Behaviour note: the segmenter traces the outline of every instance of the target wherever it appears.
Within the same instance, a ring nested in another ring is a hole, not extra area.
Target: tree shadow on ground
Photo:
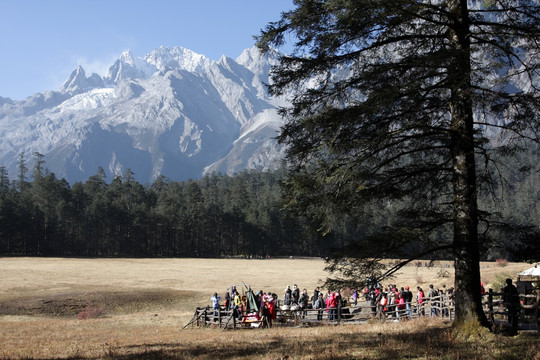
[[[190,292],[176,290],[148,289],[142,290],[138,289],[136,290],[110,291],[98,290],[76,291],[47,295],[38,296],[34,295],[20,297],[3,301],[0,305],[0,315],[24,315],[31,316],[36,315],[60,317],[73,317],[85,309],[90,308],[102,308],[105,313],[122,313],[131,312],[147,308],[159,309],[164,304],[171,305],[179,302],[179,299],[191,296]]]
[[[385,360],[425,358],[430,359],[491,359],[500,360],[532,358],[540,351],[538,336],[526,336],[514,338],[494,336],[489,339],[456,339],[449,329],[429,329],[419,329],[414,333],[349,333],[345,335],[341,333],[319,336],[310,339],[306,337],[286,337],[274,334],[270,335],[263,330],[245,330],[254,332],[253,337],[249,336],[244,340],[233,340],[227,337],[216,337],[216,343],[205,342],[149,344],[137,346],[111,348],[105,358],[123,360],[131,359],[140,360],[163,359],[240,359],[260,358],[266,359],[334,359],[338,360],[355,359],[378,359]]]

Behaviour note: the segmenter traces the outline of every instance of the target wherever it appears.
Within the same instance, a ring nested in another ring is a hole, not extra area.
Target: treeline
[[[163,257],[278,256],[329,256],[331,250],[363,236],[373,226],[389,223],[399,210],[397,204],[369,205],[369,217],[361,223],[343,217],[334,219],[331,232],[322,239],[307,229],[307,221],[283,211],[281,181],[285,177],[282,172],[245,171],[234,176],[215,174],[198,179],[178,183],[161,176],[150,185],[140,185],[130,170],[108,182],[105,173],[101,168],[85,182],[78,182],[71,185],[64,179],[59,179],[45,168],[43,156],[36,152],[32,171],[26,168],[24,154],[20,156],[16,180],[10,181],[5,167],[0,167],[0,255],[17,256]],[[497,197],[487,190],[480,200],[481,207],[497,214],[508,221],[502,231],[494,231],[495,241],[483,241],[482,257],[489,260],[501,257],[517,260],[537,259],[540,255],[538,220],[540,216],[540,172],[525,166],[515,173],[503,170],[499,175],[507,184],[505,190],[496,186]],[[530,151],[523,154],[509,156],[505,162],[536,163],[538,152]],[[490,223],[489,228],[495,228],[496,223]]]
[[[144,186],[135,181],[132,172],[128,170],[108,183],[102,168],[85,182],[78,182],[72,185],[45,170],[39,154],[31,175],[32,181],[26,181],[26,168],[23,160],[19,165],[20,172],[16,181],[10,181],[6,169],[0,167],[0,254],[14,256],[103,256],[150,257],[285,256],[296,255],[321,256],[325,251],[304,232],[300,220],[288,217],[281,209],[280,173],[246,171],[235,176],[211,175],[198,180],[176,182],[160,177],[150,185]]]

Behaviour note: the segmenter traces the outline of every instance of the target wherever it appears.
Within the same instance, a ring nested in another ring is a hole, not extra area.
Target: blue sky
[[[235,58],[245,49],[254,45],[253,37],[269,22],[278,20],[281,12],[293,9],[293,0],[67,0],[0,0],[0,96],[19,100],[38,92],[57,90],[69,75],[78,65],[82,65],[88,76],[93,72],[103,75],[122,52],[129,49],[135,56],[142,57],[159,46],[182,46],[215,60],[224,55]]]

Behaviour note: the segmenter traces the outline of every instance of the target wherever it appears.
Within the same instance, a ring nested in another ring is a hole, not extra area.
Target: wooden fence
[[[501,325],[510,327],[511,331],[515,333],[520,325],[524,327],[526,326],[530,328],[535,327],[538,332],[540,329],[540,309],[538,305],[540,304],[540,292],[537,291],[537,294],[519,294],[515,300],[516,306],[516,314],[515,321],[511,323],[508,320],[508,311],[503,299],[503,292],[495,292],[491,289],[484,295],[483,307],[486,315],[492,324],[497,325]]]
[[[222,308],[215,310],[210,307],[197,307],[192,319],[184,328],[191,325],[196,327],[211,326],[225,329],[232,328],[232,329],[250,327],[281,326],[293,326],[350,323],[363,323],[375,317],[381,321],[391,320],[395,321],[416,318],[425,314],[429,315],[433,312],[434,316],[442,316],[452,320],[454,312],[453,304],[447,300],[433,298],[431,303],[426,302],[420,305],[411,304],[410,309],[399,309],[394,304],[384,308],[380,306],[373,306],[368,302],[363,302],[356,306],[339,307],[335,308],[314,309],[282,310],[279,300],[276,305],[277,317],[273,322],[264,316],[260,318],[244,312],[241,317],[236,316],[233,310]]]
[[[256,314],[243,313],[241,317],[232,310],[222,308],[215,310],[210,307],[200,307],[196,309],[192,319],[184,328],[190,326],[202,327],[207,326],[228,329],[265,327],[272,326],[295,326],[328,325],[346,323],[364,323],[373,318],[383,321],[403,321],[425,316],[441,317],[450,321],[454,320],[455,309],[453,300],[444,295],[425,299],[421,304],[411,303],[410,308],[400,309],[395,305],[390,305],[384,308],[379,305],[373,306],[367,301],[362,302],[357,306],[317,309],[282,310],[280,301],[276,302],[277,318],[272,321],[263,316],[259,318]],[[502,293],[495,293],[491,289],[485,295],[483,303],[484,309],[489,320],[494,324],[504,324],[507,314],[502,298]],[[524,322],[535,325],[539,330],[539,310],[538,305],[540,298],[536,295],[530,295],[520,294],[520,323]]]

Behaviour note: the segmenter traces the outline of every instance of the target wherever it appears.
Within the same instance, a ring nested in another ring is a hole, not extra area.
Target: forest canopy
[[[367,229],[359,228],[346,218],[334,219],[332,234],[324,237],[309,231],[307,219],[289,214],[284,210],[281,183],[284,178],[284,171],[270,172],[245,171],[233,176],[218,174],[209,175],[197,180],[177,182],[161,177],[149,185],[138,184],[129,170],[123,175],[108,180],[101,170],[84,182],[71,184],[47,171],[44,161],[35,161],[33,168],[29,170],[23,165],[23,173],[11,182],[5,167],[0,167],[0,255],[25,256],[164,257],[279,256],[331,256],[331,251],[364,235]],[[540,216],[540,175],[524,165],[524,171],[505,174],[511,185],[501,198],[494,198],[487,193],[481,197],[481,201],[511,217],[517,225],[533,224]],[[501,236],[498,245],[483,253],[483,259],[532,260],[538,251],[529,247],[516,246],[516,237]],[[388,223],[396,210],[390,206],[383,211],[374,203],[370,217],[370,221]],[[537,158],[536,151],[512,157],[509,161],[534,164]],[[31,176],[30,182],[26,177],[29,172]]]

